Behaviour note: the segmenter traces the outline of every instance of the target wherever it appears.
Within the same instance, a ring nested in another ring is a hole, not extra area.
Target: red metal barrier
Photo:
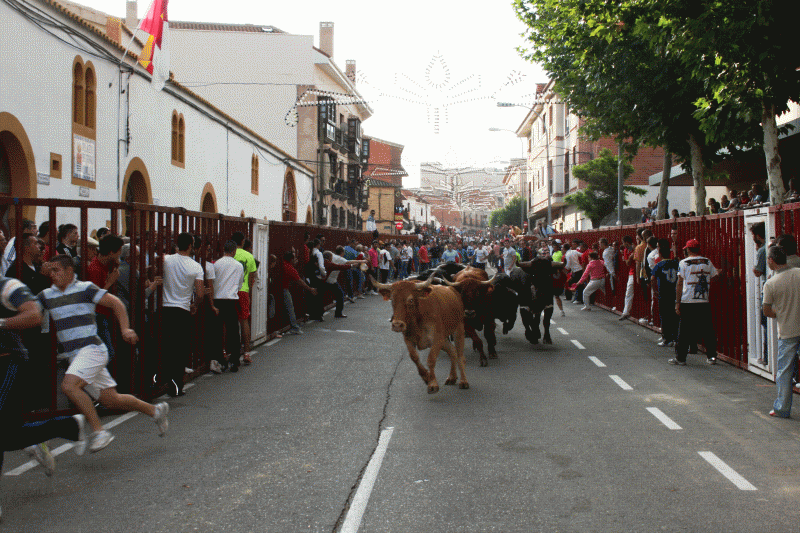
[[[116,233],[120,220],[125,220],[126,232],[135,246],[131,246],[129,283],[130,291],[129,312],[131,327],[139,334],[140,342],[135,348],[121,341],[117,330],[114,334],[114,356],[109,363],[109,370],[117,382],[119,390],[149,399],[162,394],[163,390],[153,385],[153,376],[161,374],[164,358],[172,355],[163,352],[161,338],[171,333],[162,330],[160,316],[163,289],[159,288],[149,299],[145,300],[145,280],[163,275],[163,258],[171,249],[178,234],[185,231],[203,237],[203,244],[194,257],[204,265],[206,257],[219,258],[222,254],[222,245],[234,231],[241,231],[252,239],[254,220],[142,204],[88,201],[70,201],[53,199],[0,198],[0,210],[14,212],[13,234],[21,237],[23,212],[30,213],[32,208],[46,207],[50,228],[48,242],[51,251],[55,249],[58,225],[69,222],[79,226],[80,263],[78,267],[79,276],[85,280],[88,250],[89,220],[111,220],[111,231]],[[58,388],[65,366],[57,360],[55,334],[49,341],[50,350],[39,348],[46,353],[30,353],[35,382],[47,384],[36,388],[36,395],[27,404],[35,410],[28,417],[33,419],[74,412]],[[216,334],[213,316],[205,309],[199,311],[195,317],[194,335],[186,340],[192,345],[192,353],[187,365],[195,370],[189,379],[206,370],[210,356],[208,340]],[[16,238],[17,258],[22,256],[21,239]]]
[[[722,273],[712,281],[710,293],[719,357],[738,366],[747,367],[747,332],[745,298],[744,238],[743,211],[726,214],[659,221],[654,223],[608,228],[561,234],[556,237],[566,241],[580,239],[590,246],[604,236],[611,244],[615,241],[622,242],[622,236],[629,235],[635,238],[638,227],[648,227],[657,238],[669,239],[671,230],[674,226],[678,231],[678,248],[680,253],[687,240],[694,238],[700,242],[702,251]],[[616,289],[613,293],[608,282],[605,293],[596,292],[596,302],[600,307],[622,313],[629,269],[625,266],[620,253],[616,260]],[[636,278],[631,319],[637,321],[642,318],[653,322],[652,329],[659,331],[660,319],[657,305],[650,305],[650,298]],[[796,217],[799,210],[795,209],[790,212]]]

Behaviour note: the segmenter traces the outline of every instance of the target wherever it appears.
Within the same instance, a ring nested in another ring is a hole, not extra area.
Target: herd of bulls
[[[438,355],[442,349],[450,355],[451,365],[450,374],[445,384],[458,384],[460,388],[469,388],[465,373],[464,344],[465,334],[470,336],[475,350],[480,354],[480,366],[487,366],[489,358],[497,358],[496,348],[495,321],[501,321],[504,335],[514,327],[519,309],[527,338],[532,344],[543,343],[552,344],[549,330],[553,307],[553,274],[564,265],[552,262],[549,258],[536,258],[531,261],[519,263],[508,275],[500,271],[491,280],[484,270],[451,263],[421,273],[418,277],[387,284],[373,283],[385,300],[391,300],[393,308],[391,322],[393,331],[402,333],[411,358],[428,387],[428,393],[438,392],[439,387],[434,370]],[[426,368],[420,361],[418,350],[430,349]],[[487,342],[488,359],[478,333],[481,329]],[[540,320],[544,326],[544,336],[540,331]]]

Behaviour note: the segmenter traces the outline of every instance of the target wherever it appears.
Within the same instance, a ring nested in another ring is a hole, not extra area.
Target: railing
[[[114,356],[109,363],[109,369],[118,383],[118,389],[148,399],[159,395],[164,391],[153,384],[153,377],[162,373],[164,355],[161,340],[166,333],[162,329],[160,315],[163,288],[158,288],[149,299],[145,300],[145,279],[163,275],[164,254],[171,253],[177,235],[185,231],[202,237],[204,243],[193,255],[199,261],[221,257],[223,244],[237,230],[252,240],[254,220],[188,211],[182,208],[171,208],[131,203],[37,199],[0,198],[0,209],[10,210],[9,219],[14,218],[12,234],[21,237],[23,214],[31,216],[34,208],[40,216],[44,210],[51,229],[46,241],[50,250],[55,250],[58,226],[64,223],[75,223],[79,229],[80,262],[77,269],[79,278],[85,279],[88,255],[89,220],[103,221],[97,227],[104,225],[106,220],[110,221],[111,233],[118,233],[123,226],[131,241],[129,278],[130,296],[128,310],[132,328],[138,333],[141,342],[136,346],[130,346],[120,340],[116,321],[113,330]],[[58,391],[58,383],[63,376],[64,364],[56,358],[54,333],[49,342],[37,343],[37,347],[45,346],[44,353],[31,353],[32,371],[43,371],[48,383],[27,405],[34,410],[32,418],[50,416],[54,413],[71,412],[66,397]],[[193,376],[207,368],[211,335],[210,322],[213,318],[209,308],[195,314],[194,334],[186,340],[192,347],[190,360],[185,363],[195,370]],[[17,257],[22,257],[22,239],[18,237],[15,242]],[[22,265],[18,260],[18,276]]]
[[[746,277],[753,274],[745,263],[745,242],[752,237],[745,231],[744,210],[732,213],[661,221],[651,223],[560,234],[556,236],[565,242],[580,239],[590,246],[604,237],[611,243],[617,241],[622,242],[622,237],[628,235],[634,238],[639,227],[649,227],[657,238],[669,239],[671,230],[674,226],[678,232],[678,248],[680,252],[688,239],[695,238],[701,243],[701,253],[710,259],[715,266],[723,272],[711,282],[710,295],[719,358],[743,368],[748,368]],[[596,304],[603,308],[621,313],[624,306],[624,298],[629,269],[622,262],[620,253],[615,266],[615,291],[611,292],[610,281],[606,283],[606,293],[596,292]],[[788,233],[800,238],[800,203],[770,207],[769,211],[774,221],[774,236]],[[650,298],[641,288],[637,278],[631,317],[634,321],[643,318],[653,321],[652,329],[659,331],[660,318],[657,305],[651,305]]]

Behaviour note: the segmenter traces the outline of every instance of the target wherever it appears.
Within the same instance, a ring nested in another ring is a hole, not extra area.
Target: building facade
[[[0,32],[16,46],[5,48],[0,61],[0,194],[19,197],[129,201],[256,218],[280,219],[286,199],[297,209],[297,191],[310,186],[314,170],[180,83],[169,80],[163,90],[156,92],[151,86],[149,74],[137,64],[131,52],[120,65],[126,32],[120,19],[108,16],[106,27],[85,19],[53,0],[16,2],[18,10],[0,3]],[[39,223],[48,216],[46,207],[24,213]],[[106,225],[107,219],[89,220],[91,227]],[[36,24],[37,17],[46,17],[48,25]]]
[[[365,204],[363,169],[369,155],[369,143],[362,133],[362,123],[372,115],[372,110],[355,89],[355,61],[348,61],[343,72],[333,60],[334,24],[326,21],[320,24],[319,46],[315,48],[313,36],[290,34],[273,26],[182,22],[171,22],[171,42],[175,76],[179,79],[202,80],[195,89],[246,123],[253,123],[261,134],[275,139],[278,145],[315,170],[313,185],[299,195],[305,201],[302,212],[287,211],[283,219],[358,229],[362,226],[361,213]],[[197,54],[195,50],[213,50],[220,61],[210,62],[205,54]]]

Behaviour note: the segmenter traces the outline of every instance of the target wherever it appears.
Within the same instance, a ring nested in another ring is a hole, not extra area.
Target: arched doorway
[[[290,168],[286,173],[284,181],[282,200],[282,221],[297,222],[297,196],[293,171]]]
[[[143,161],[139,158],[135,157],[129,163],[125,173],[120,201],[147,204],[152,204],[152,193],[150,183],[149,175]],[[131,226],[131,214],[126,210],[123,220],[122,235],[129,235]]]
[[[207,213],[217,213],[217,202],[215,193],[213,187],[209,182],[205,186],[201,195],[201,211]]]
[[[37,198],[37,186],[35,162],[32,147],[25,131],[20,122],[12,114],[5,112],[0,112],[0,196],[6,197]],[[15,211],[4,206],[0,206],[0,224],[7,237],[14,226]],[[23,208],[23,217],[34,220],[36,208],[31,206]]]

